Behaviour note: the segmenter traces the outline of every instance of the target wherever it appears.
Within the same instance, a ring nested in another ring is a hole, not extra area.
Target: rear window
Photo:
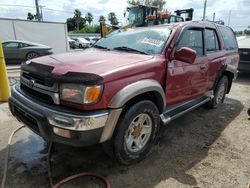
[[[219,31],[220,29],[221,33],[224,43],[226,51],[227,50],[234,50],[238,48],[237,46],[237,42],[235,38],[234,34],[230,28],[224,27],[219,26]]]

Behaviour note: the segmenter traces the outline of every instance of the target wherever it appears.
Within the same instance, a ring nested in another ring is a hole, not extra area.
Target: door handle
[[[200,68],[202,70],[203,70],[207,67],[205,65],[201,65]]]

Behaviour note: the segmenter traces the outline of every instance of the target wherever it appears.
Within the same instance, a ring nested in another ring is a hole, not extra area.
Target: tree
[[[102,14],[99,18],[99,22],[105,22],[106,20],[104,16]]]
[[[162,0],[147,0],[143,1],[139,0],[129,0],[128,3],[130,5],[138,5],[142,4],[150,6],[154,6],[158,7],[160,11],[161,11],[166,3],[166,1]]]
[[[108,15],[108,20],[110,21],[111,25],[118,25],[118,23],[119,23],[115,13],[114,12],[110,12]]]
[[[35,17],[32,13],[28,12],[27,15],[27,20],[34,20],[35,18]]]
[[[151,3],[152,6],[157,6],[158,7],[160,11],[164,8],[163,7],[166,3],[166,1],[162,0],[153,0]]]
[[[128,4],[131,5],[138,5],[142,4],[140,0],[128,0]]]
[[[85,19],[89,24],[90,25],[93,20],[93,15],[89,12],[88,12],[85,17]]]
[[[68,18],[66,22],[67,24],[68,31],[72,31],[76,29],[76,25],[75,20],[74,18]]]
[[[80,11],[81,10],[76,9],[74,13],[74,14],[73,18],[69,18],[66,20],[68,31],[78,30],[78,31],[82,29],[85,26],[86,22],[85,18],[82,17],[81,15],[82,15]]]
[[[75,9],[74,13],[74,17],[73,17],[75,21],[76,25],[76,28],[79,32],[80,28],[80,24],[82,20],[83,20],[81,11],[79,9]]]

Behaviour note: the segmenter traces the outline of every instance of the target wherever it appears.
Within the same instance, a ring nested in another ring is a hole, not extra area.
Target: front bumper
[[[51,141],[65,144],[75,146],[87,146],[99,143],[103,134],[103,130],[105,126],[108,121],[109,111],[107,110],[100,110],[92,112],[87,111],[83,112],[78,110],[74,110],[54,105],[48,105],[40,102],[28,96],[20,89],[19,85],[15,85],[12,89],[12,95],[9,100],[9,106],[12,113],[18,120],[22,122],[26,125],[34,132],[41,136],[47,141]]]

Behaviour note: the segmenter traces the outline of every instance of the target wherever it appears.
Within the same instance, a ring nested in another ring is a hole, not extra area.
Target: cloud
[[[108,12],[115,12],[118,18],[121,23],[126,24],[127,20],[124,18],[123,14],[126,9],[127,5],[127,0],[83,0],[52,0],[50,1],[40,0],[39,3],[45,6],[43,9],[44,21],[50,21],[65,22],[68,17],[72,17],[73,13],[76,8],[81,10],[83,17],[87,12],[91,12],[94,16],[94,22],[97,23],[99,16],[103,15],[107,18]],[[216,15],[216,20],[222,19],[227,25],[229,18],[229,11],[231,10],[230,26],[237,30],[243,29],[247,28],[250,18],[250,0],[207,0],[207,4],[206,19],[212,20],[214,12]],[[1,0],[0,7],[0,17],[27,19],[27,12],[31,12],[35,13],[35,5],[34,0],[24,0],[20,1],[14,0]],[[204,0],[177,0],[173,1],[167,1],[166,8],[173,13],[175,10],[179,9],[194,8],[194,19],[199,21],[202,17],[203,13]],[[33,6],[30,8],[19,7],[9,6],[1,6],[2,4],[15,5],[22,5]],[[55,10],[48,10],[53,9]]]

